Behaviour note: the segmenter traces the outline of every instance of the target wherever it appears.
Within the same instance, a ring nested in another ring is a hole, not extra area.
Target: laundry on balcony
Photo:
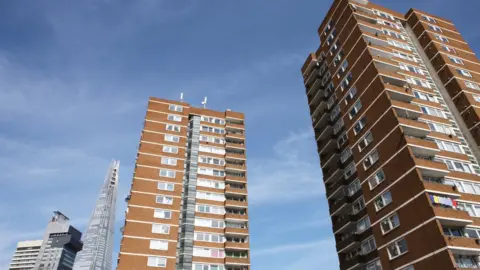
[[[441,205],[443,206],[455,208],[457,207],[457,203],[455,199],[433,195],[429,195],[431,202],[437,205]]]

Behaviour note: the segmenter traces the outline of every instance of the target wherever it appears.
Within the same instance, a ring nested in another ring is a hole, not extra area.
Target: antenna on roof
[[[181,93],[180,95],[180,99],[182,103],[183,101],[183,95],[185,94]]]
[[[204,100],[200,103],[202,104],[205,109],[206,107],[207,101],[207,97],[204,97]]]

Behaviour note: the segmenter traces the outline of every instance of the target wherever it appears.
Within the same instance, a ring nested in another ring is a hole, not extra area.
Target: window
[[[225,224],[223,220],[204,219],[200,218],[195,218],[194,225],[197,226],[205,227],[218,228],[224,228],[225,226]]]
[[[152,224],[152,233],[163,234],[169,234],[170,230],[170,225],[158,224]]]
[[[424,15],[422,15],[422,19],[423,19],[431,23],[436,23],[436,20],[428,16]]]
[[[464,153],[463,152],[459,144],[454,143],[450,142],[436,140],[436,143],[439,148],[439,149],[451,152],[462,153]]]
[[[193,270],[225,270],[224,266],[222,265],[215,265],[199,264],[195,264],[197,263],[193,264]]]
[[[430,122],[426,122],[429,126],[432,131],[434,131],[442,133],[449,135],[455,135],[455,133],[452,127],[451,126],[435,123]]]
[[[336,134],[343,128],[344,124],[343,118],[340,118],[334,125],[333,133]]]
[[[163,146],[163,152],[171,153],[176,154],[178,153],[178,147],[170,146]]]
[[[434,31],[442,33],[441,32],[443,31],[437,26],[429,25],[429,28]]]
[[[327,108],[330,109],[334,104],[337,99],[336,93],[332,93],[334,94],[328,99],[327,104]]]
[[[203,192],[197,191],[196,194],[196,198],[198,199],[202,199],[218,201],[225,201],[225,196],[224,194],[216,193]]]
[[[210,168],[198,168],[198,174],[208,175],[221,177],[225,176],[225,171],[218,170]]]
[[[352,81],[352,75],[350,71],[347,76],[343,79],[341,83],[340,82],[341,90],[344,91],[349,86]]]
[[[173,165],[173,166],[177,165],[177,159],[173,158],[163,157],[161,159],[161,164],[166,165]]]
[[[391,260],[407,252],[408,251],[407,244],[405,240],[406,239],[401,239],[388,246],[387,248],[390,260]]]
[[[165,133],[164,138],[165,141],[174,142],[178,143],[180,139],[179,136],[172,135],[168,134],[166,134]]]
[[[438,103],[438,100],[432,94],[416,91],[414,91],[414,94],[417,98],[428,101]]]
[[[223,125],[225,124],[225,121],[226,120],[217,118],[205,116],[201,116],[201,121],[212,123]]]
[[[449,43],[449,41],[446,37],[438,35],[435,35],[435,38],[440,41],[444,42]]]
[[[387,13],[376,10],[373,10],[374,13],[379,16],[385,18],[392,20],[395,20],[395,18],[391,15]]]
[[[337,140],[337,147],[340,148],[348,139],[346,132],[342,134],[342,136],[341,134]]]
[[[341,158],[340,158],[342,163],[344,163],[352,154],[352,152],[350,148],[346,148],[341,154]]]
[[[364,231],[370,228],[371,224],[368,216],[364,217],[366,218],[363,218],[357,222],[357,233],[359,234]]]
[[[202,179],[198,179],[197,181],[197,185],[200,186],[214,188],[220,189],[224,189],[225,187],[225,183],[223,182],[210,180]]]
[[[390,192],[388,191],[387,191],[375,199],[374,203],[375,205],[376,210],[378,211],[380,210],[392,202],[392,197]]]
[[[169,106],[169,110],[178,112],[182,112],[183,111],[183,107],[179,105],[175,105],[171,104]]]
[[[355,123],[355,124],[353,128],[353,130],[356,136],[365,126],[366,124],[366,118],[365,116],[363,117]]]
[[[159,209],[155,209],[154,212],[154,217],[157,218],[167,219],[171,219],[172,213],[172,211]]]
[[[167,259],[163,257],[157,257],[149,256],[148,259],[147,266],[152,267],[166,267],[167,261]]]
[[[462,69],[456,69],[457,72],[461,75],[466,77],[470,77],[471,78],[472,76],[470,72]]]
[[[346,168],[344,174],[345,179],[347,179],[351,176],[356,172],[356,167],[354,162],[350,163]]]
[[[168,241],[158,240],[150,240],[150,249],[161,250],[168,250]]]
[[[362,104],[360,100],[358,100],[350,111],[349,114],[349,118],[352,119],[359,111],[362,107]]]
[[[337,78],[340,79],[341,75],[343,75],[346,70],[347,70],[348,66],[348,62],[349,61],[345,60],[344,61],[340,67],[339,72],[337,74]]]
[[[168,120],[173,121],[180,122],[182,121],[182,117],[178,115],[173,115],[169,114],[167,118]]]
[[[472,95],[472,97],[473,97],[475,101],[480,102],[480,96],[478,95]]]
[[[331,73],[328,71],[322,78],[322,85],[326,85],[326,84],[329,80],[331,77]]]
[[[471,182],[458,181],[448,180],[452,182],[452,185],[456,186],[460,192],[474,194],[480,195],[480,184],[475,183]]]
[[[176,174],[176,172],[171,170],[161,169],[159,175],[159,176],[164,177],[175,178]]]
[[[368,182],[371,190],[377,186],[379,184],[385,180],[385,178],[386,178],[383,170],[380,170],[374,174],[372,177],[368,179]]]
[[[378,161],[379,157],[378,151],[375,149],[364,159],[363,164],[365,170],[366,170],[372,166],[372,165]]]
[[[178,132],[180,132],[181,129],[180,126],[174,125],[166,124],[166,130]]]
[[[460,59],[455,57],[449,56],[447,57],[449,58],[451,62],[456,63],[454,64],[464,65],[464,62]]]
[[[200,135],[200,141],[210,142],[214,143],[223,144],[225,143],[225,140],[222,138],[214,137],[212,136]]]
[[[444,235],[457,237],[461,237],[465,235],[464,234],[463,229],[459,228],[448,228],[444,227],[443,230]]]
[[[424,75],[424,71],[414,66],[405,64],[404,63],[400,63],[399,65],[402,70],[408,71],[410,72],[419,74]]]
[[[357,179],[354,181],[348,186],[348,196],[352,196],[353,195],[359,190],[360,190],[361,186],[360,181],[361,180]]]
[[[471,88],[469,89],[480,90],[480,85],[479,85],[475,83],[469,82],[465,82],[466,87]]]
[[[402,28],[398,25],[398,24],[387,21],[382,20],[378,19],[377,18],[377,23],[389,26],[393,28],[395,28],[399,30]]]
[[[394,214],[384,219],[380,222],[383,234],[385,234],[389,232],[399,226],[400,224],[398,216],[395,212]]]
[[[406,77],[408,83],[419,86],[432,89],[432,86],[427,81],[416,78],[410,77]]]
[[[375,261],[370,263],[367,265],[365,270],[382,270],[382,268],[380,260],[379,259]],[[412,268],[411,270],[413,270]]]
[[[194,240],[201,241],[212,242],[221,243],[225,242],[225,238],[223,235],[217,234],[208,233],[200,232],[195,232],[194,235]]]
[[[193,256],[205,257],[218,258],[223,258],[225,257],[225,253],[223,249],[208,248],[198,247],[194,247],[193,250]]]
[[[221,165],[221,166],[225,165],[225,160],[223,159],[216,158],[203,156],[199,156],[199,162],[201,163],[217,165]]]
[[[456,54],[456,50],[455,49],[448,46],[442,44],[441,46],[443,50],[447,51],[448,52]]]
[[[224,155],[225,153],[225,149],[223,148],[212,147],[201,145],[199,147],[199,151],[201,152],[205,152],[217,154]]]
[[[407,38],[403,35],[393,31],[391,31],[387,29],[383,29],[383,33],[390,36],[400,39],[407,41]]]
[[[156,203],[162,204],[166,204],[171,205],[173,204],[173,197],[161,195],[157,195],[159,196],[156,196]]]
[[[373,141],[373,137],[371,131],[369,131],[363,136],[365,137],[361,138],[358,144],[358,147],[360,152],[364,149]]]
[[[357,88],[355,87],[351,87],[353,88],[350,88],[346,95],[345,100],[345,104],[348,104],[355,96],[357,92]]]
[[[436,109],[436,108],[421,106],[421,108],[422,112],[426,114],[443,118],[446,118],[442,110]]]
[[[225,129],[221,128],[214,127],[208,126],[201,126],[201,131],[207,132],[211,132],[219,134],[225,134]]]
[[[407,44],[402,42],[395,41],[397,40],[388,39],[388,44],[392,46],[406,50],[410,51],[414,50]]]
[[[225,213],[225,208],[220,206],[201,205],[196,205],[196,211],[199,212],[204,213],[219,214],[224,215]]]
[[[458,268],[470,268],[475,269],[473,268],[478,268],[479,263],[478,260],[478,256],[470,255],[454,255],[456,266]]]
[[[366,240],[361,243],[361,249],[362,255],[365,255],[371,252],[376,249],[376,244],[374,239],[373,237],[371,238]]]
[[[415,62],[419,62],[419,61],[415,56],[401,52],[397,51],[395,51],[393,52],[395,56],[403,59]]]
[[[446,164],[449,170],[456,171],[464,172],[468,173],[472,173],[472,169],[471,169],[469,164],[467,163],[462,162],[453,160],[443,160]],[[441,159],[440,161],[442,161]]]
[[[333,21],[331,20],[330,19],[326,27],[325,28],[324,32],[323,33],[325,37],[331,29],[333,24]]]
[[[354,215],[361,211],[361,210],[365,208],[365,202],[363,197],[362,197],[356,201],[352,204],[352,214]]]
[[[174,184],[172,183],[163,182],[159,182],[158,185],[158,189],[161,190],[173,191],[174,189]]]

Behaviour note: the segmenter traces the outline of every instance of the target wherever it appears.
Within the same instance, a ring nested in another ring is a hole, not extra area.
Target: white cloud
[[[265,158],[255,158],[249,160],[249,196],[251,204],[268,203],[279,203],[314,197],[324,193],[324,188],[322,180],[322,175],[318,160],[315,143],[313,139],[313,132],[311,128],[304,131],[290,133],[287,137],[277,142],[273,148],[273,156]]]

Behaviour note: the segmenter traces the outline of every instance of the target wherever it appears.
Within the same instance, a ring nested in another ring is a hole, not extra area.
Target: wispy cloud
[[[253,204],[284,203],[295,200],[304,199],[322,194],[324,190],[321,171],[316,157],[315,144],[313,140],[313,131],[306,129],[305,131],[293,132],[286,137],[278,141],[273,148],[273,156],[254,158],[249,161],[249,186],[250,202]]]

